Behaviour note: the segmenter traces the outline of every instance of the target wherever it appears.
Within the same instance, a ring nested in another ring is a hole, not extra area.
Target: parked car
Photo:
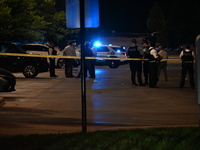
[[[3,53],[12,53],[23,54],[27,54],[22,48],[14,43],[8,42],[0,42],[0,68],[6,69],[7,70],[13,73],[14,72],[22,72],[25,77],[30,78],[36,77],[39,73],[46,72],[48,71],[49,66],[47,60],[47,58],[39,57],[20,56],[10,55],[6,55]]]
[[[4,69],[0,68],[0,92],[10,92],[15,91],[16,79],[16,77],[10,72]]]
[[[0,92],[4,91],[4,88],[8,82],[4,79],[1,77],[0,78]]]
[[[106,65],[110,67],[111,68],[118,68],[119,66],[119,65],[128,63],[128,61],[123,59],[119,60],[105,59],[103,58],[126,58],[126,51],[125,47],[120,46],[116,45],[108,44],[110,45],[99,45],[95,46],[95,48],[97,52],[97,57],[100,58],[96,60],[96,65]],[[80,56],[80,48],[77,48],[76,51],[77,56]]]
[[[26,51],[28,53],[33,54],[48,55],[49,55],[49,45],[45,44],[34,44],[36,43],[32,44],[32,43],[30,44],[21,44],[20,47]],[[59,68],[62,68],[63,66],[63,59],[61,58],[55,58],[55,66]],[[57,55],[61,55],[59,50],[58,52],[57,50]],[[49,63],[49,59],[47,59],[48,61]]]

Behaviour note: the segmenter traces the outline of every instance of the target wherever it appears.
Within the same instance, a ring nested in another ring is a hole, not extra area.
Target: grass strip
[[[100,131],[84,133],[55,134],[33,135],[28,135],[6,136],[0,136],[0,149],[3,150],[200,150],[200,127],[175,127],[173,128],[156,128],[138,129],[122,130],[104,131]]]

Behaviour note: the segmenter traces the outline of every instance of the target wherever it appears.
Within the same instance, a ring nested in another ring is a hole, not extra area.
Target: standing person
[[[159,52],[158,53],[162,58],[162,59],[159,64],[158,67],[158,81],[160,76],[161,70],[163,70],[165,81],[168,81],[167,66],[167,60],[165,59],[168,59],[168,54],[164,49],[162,45],[161,45],[157,48],[159,48]]]
[[[93,66],[94,68],[93,59],[86,59],[85,64],[86,62],[86,75],[88,70],[90,75],[89,78],[95,78],[94,70]],[[90,48],[90,44],[91,43],[87,42],[86,41],[84,49],[85,55],[85,57],[93,57],[94,54],[93,53],[92,49]]]
[[[65,75],[67,78],[71,78],[75,77],[73,75],[73,67],[75,60],[72,58],[69,58],[65,59]],[[63,52],[63,56],[76,56],[75,49],[73,45],[73,43],[74,42],[70,41],[68,42],[68,46],[65,47]]]
[[[185,83],[185,78],[188,71],[190,81],[190,85],[193,89],[195,88],[194,77],[194,60],[195,56],[193,51],[190,50],[190,45],[188,44],[187,43],[186,47],[187,48],[180,53],[180,57],[182,61],[181,77],[180,86],[180,88],[183,88]]]
[[[153,43],[155,42],[151,43],[151,45],[149,49],[149,57],[148,55],[149,63],[149,87],[152,88],[157,88],[158,74],[158,66],[159,62],[162,58],[162,57],[158,55],[157,51],[155,49],[155,43]]]
[[[96,59],[92,59],[91,66],[92,64],[91,68],[93,73],[92,74],[93,78],[95,78],[96,77],[95,70]],[[93,55],[92,57],[97,57],[97,52],[93,42],[90,43],[91,47],[91,48]]]
[[[144,61],[143,62],[143,72],[145,81],[145,85],[148,85],[149,69],[149,62],[150,61],[146,60]],[[144,38],[142,43],[143,47],[143,50],[142,48],[143,55],[143,59],[147,59],[148,53],[149,55],[149,50],[148,41],[145,39]]]
[[[50,66],[50,77],[58,77],[55,73],[55,58],[49,58],[50,64],[49,68]],[[57,55],[57,52],[54,47],[54,42],[49,42],[49,54],[52,55]]]
[[[92,63],[93,63],[92,59],[85,59],[85,69],[84,67],[85,71],[85,77],[87,77],[87,72],[88,70],[90,75],[89,78],[95,78],[94,72],[92,68]],[[90,47],[90,43],[88,42],[86,42],[84,46],[84,50],[82,51],[82,50],[80,51],[86,53],[85,54],[85,57],[92,57],[93,55],[93,53]],[[79,72],[77,77],[75,78],[80,78],[81,77],[82,69],[82,67]]]
[[[143,86],[144,84],[143,85],[141,76],[142,72],[142,61],[138,60],[129,60],[130,69],[131,71],[131,75],[132,87],[136,86],[138,85],[135,80],[136,75],[137,73],[137,77],[139,85],[139,86]],[[142,56],[139,51],[138,48],[136,39],[133,39],[132,41],[132,45],[128,48],[127,52],[127,56],[130,58],[134,58],[141,59],[142,57]]]

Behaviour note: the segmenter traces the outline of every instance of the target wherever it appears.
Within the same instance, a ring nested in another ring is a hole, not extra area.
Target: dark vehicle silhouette
[[[13,43],[7,42],[0,42],[0,68],[6,69],[7,70],[13,73],[16,72],[22,72],[25,77],[28,78],[32,78],[36,77],[39,73],[46,72],[48,71],[49,66],[47,60],[47,58],[39,57],[20,56],[21,53],[22,54],[27,54],[21,47]],[[7,55],[4,53],[8,53],[13,54],[11,53],[19,54],[19,55]]]
[[[16,78],[13,74],[8,71],[4,69],[0,68],[0,92],[10,92],[15,91],[16,79]]]

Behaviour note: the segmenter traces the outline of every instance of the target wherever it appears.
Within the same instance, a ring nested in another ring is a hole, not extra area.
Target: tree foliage
[[[183,0],[176,0],[173,4],[171,8],[171,11],[168,17],[168,24],[170,29],[170,33],[171,37],[170,42],[172,45],[177,45],[177,43],[182,44],[188,43],[193,44],[195,41],[196,36],[200,33],[200,19],[199,21],[200,13],[200,8],[199,3],[198,3],[194,1],[190,1],[189,3]]]
[[[166,24],[165,21],[164,15],[162,9],[158,4],[156,1],[153,5],[151,10],[150,11],[149,16],[147,21],[147,25],[148,29],[152,31],[153,32],[159,32],[165,25]]]
[[[158,42],[162,43],[165,47],[168,43],[165,39],[168,37],[168,33],[167,22],[166,22],[164,14],[162,9],[158,3],[156,1],[153,5],[151,10],[150,11],[147,21],[147,25],[148,29],[152,32],[156,32],[160,35],[157,37]]]
[[[7,15],[6,13],[5,15],[5,10],[0,10],[4,14],[1,18],[1,21],[3,21],[3,18],[7,17],[7,19],[6,23],[7,27],[0,31],[4,34],[1,33],[0,39],[2,40],[13,41],[22,41],[26,39],[27,40],[36,40],[38,39],[38,35],[42,35],[43,31],[39,30],[39,29],[38,25],[43,26],[45,26],[45,21],[43,21],[43,18],[44,17],[35,15],[35,11],[33,11],[33,8],[37,6],[36,5],[33,0],[14,0],[4,1],[4,0],[0,2],[6,7],[6,8],[10,10]]]
[[[67,40],[71,40],[75,37],[72,37],[80,30],[76,29],[70,29],[66,28],[66,24],[65,13],[64,11],[59,11],[61,12],[57,12],[53,15],[52,16],[52,20],[54,20],[51,24],[47,25],[45,29],[46,33],[45,34],[46,39],[47,37],[47,41],[53,41],[59,45],[60,45],[61,48],[65,48],[63,47],[66,46],[67,42]]]
[[[66,29],[65,22],[65,14],[62,10],[62,12],[56,12],[55,5],[55,0],[4,0],[0,0],[0,36],[0,40],[3,41],[27,42],[40,41],[45,41],[50,40],[55,42],[58,44],[64,39],[66,39],[66,35],[76,32],[76,30]]]
[[[4,0],[0,0],[0,19],[1,17],[0,22],[0,38],[5,37],[10,35],[9,29],[11,28],[11,17],[10,13],[12,9],[9,7],[4,3],[6,1]]]

